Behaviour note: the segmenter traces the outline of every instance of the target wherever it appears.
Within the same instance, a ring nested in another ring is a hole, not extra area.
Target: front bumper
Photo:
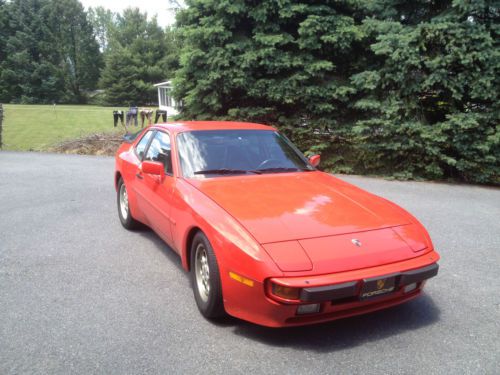
[[[234,294],[234,298],[225,299],[226,310],[230,315],[262,325],[272,327],[280,327],[310,324],[328,321],[371,312],[404,303],[420,295],[426,280],[437,274],[439,256],[436,252],[432,251],[421,256],[404,261],[370,268],[324,275],[299,277],[281,277],[268,280],[280,285],[301,288],[301,303],[297,304],[278,302],[263,293],[266,285],[257,282],[252,288],[230,284],[235,288],[230,292],[229,296]],[[394,288],[390,293],[372,296],[366,299],[360,298],[364,285],[382,279],[389,279],[394,280]],[[298,306],[312,303],[320,303],[319,312],[301,315],[297,313]],[[416,286],[412,289],[405,292],[405,287],[411,284]]]
[[[402,286],[406,286],[415,283],[421,283],[426,280],[437,275],[439,266],[436,262],[428,266],[400,273],[388,275],[382,275],[375,278],[376,280],[366,279],[318,287],[311,287],[302,289],[300,297],[301,301],[312,303],[318,302],[331,301],[334,303],[340,301],[344,301],[347,299],[355,299],[359,298],[361,289],[363,285],[369,282],[391,278],[395,278],[395,290],[399,290]]]

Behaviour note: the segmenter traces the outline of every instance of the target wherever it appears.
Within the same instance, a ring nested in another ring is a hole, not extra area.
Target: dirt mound
[[[53,152],[70,154],[93,155],[102,155],[113,156],[120,145],[123,141],[123,135],[117,134],[91,134],[91,135],[73,140],[64,141],[50,148],[49,151]]]

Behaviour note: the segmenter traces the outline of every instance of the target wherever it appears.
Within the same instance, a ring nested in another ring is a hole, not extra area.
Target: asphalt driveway
[[[116,214],[112,158],[29,153],[0,152],[0,374],[169,374],[216,373],[239,374],[441,374],[499,374],[500,364],[500,189],[460,185],[414,182],[399,182],[349,176],[346,180],[392,200],[409,210],[425,224],[442,256],[440,274],[429,282],[424,296],[407,304],[381,312],[320,325],[290,329],[267,329],[231,318],[216,324],[205,320],[197,311],[186,274],[181,268],[179,258],[151,231],[128,232],[122,228]]]

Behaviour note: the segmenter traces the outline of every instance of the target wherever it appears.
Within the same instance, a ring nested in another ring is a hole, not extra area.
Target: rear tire
[[[202,232],[198,232],[193,239],[191,249],[191,279],[193,291],[196,303],[199,310],[204,317],[211,319],[222,317],[225,313],[223,303],[222,293],[219,269],[215,254],[210,243],[207,238]]]
[[[132,216],[130,210],[128,197],[128,193],[126,187],[122,178],[120,177],[117,187],[117,199],[118,213],[120,221],[123,227],[129,230],[134,229],[138,227],[138,223]]]

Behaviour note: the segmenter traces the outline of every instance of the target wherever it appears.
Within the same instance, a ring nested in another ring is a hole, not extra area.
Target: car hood
[[[294,240],[301,240],[374,230],[408,224],[411,222],[405,211],[381,198],[375,196],[323,172],[313,172],[285,173],[190,179],[190,183],[219,205],[242,224],[260,244],[266,244]]]

